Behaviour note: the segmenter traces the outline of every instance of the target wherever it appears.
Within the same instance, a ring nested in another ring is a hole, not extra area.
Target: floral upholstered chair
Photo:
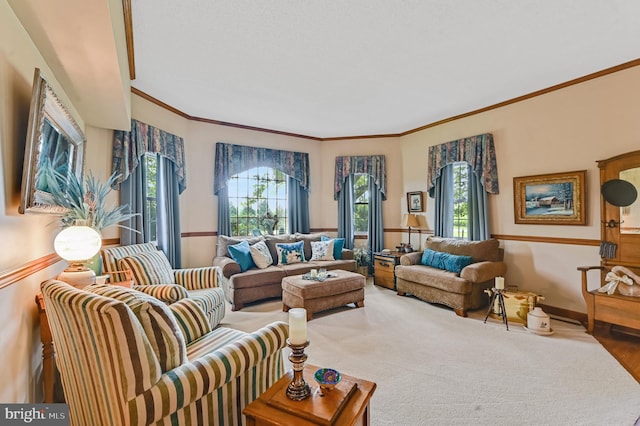
[[[274,322],[250,334],[224,327],[212,329],[202,309],[194,300],[187,298],[168,305],[144,293],[125,287],[106,285],[95,285],[79,289],[57,280],[49,280],[42,283],[41,287],[47,310],[47,316],[56,350],[57,363],[72,425],[240,425],[246,423],[241,411],[278,380],[284,373],[282,353],[288,334],[287,323]]]
[[[212,327],[216,327],[224,317],[225,311],[224,290],[218,286],[218,277],[219,269],[213,266],[193,268],[179,269],[173,270],[165,255],[152,243],[144,243],[125,246],[106,248],[101,251],[104,273],[111,275],[111,281],[122,281],[126,278],[122,274],[122,270],[130,270],[134,283],[133,288],[148,294],[169,304],[186,297],[196,300],[209,318]]]

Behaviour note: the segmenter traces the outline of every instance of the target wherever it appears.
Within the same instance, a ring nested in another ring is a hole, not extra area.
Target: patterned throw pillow
[[[334,240],[329,240],[327,241],[311,242],[312,254],[311,261],[322,261],[335,260],[334,255]]]
[[[154,251],[152,252],[144,252],[131,255],[118,260],[118,268],[121,270],[131,270],[135,283],[143,285],[164,284],[170,284],[175,282],[173,270],[168,260],[162,251]]]
[[[138,291],[124,287],[107,285],[91,285],[83,289],[89,292],[121,301],[129,307],[139,321],[157,357],[163,372],[171,370],[187,361],[185,339],[174,316],[166,305],[157,299]]]
[[[278,265],[283,265],[304,262],[305,260],[303,249],[304,245],[304,241],[300,241],[295,243],[277,243],[276,248],[278,260]]]
[[[341,260],[342,258],[342,251],[344,247],[345,239],[343,238],[333,238],[327,237],[323,235],[321,238],[321,241],[326,241],[333,240],[334,242],[334,251],[333,256],[335,260]]]
[[[273,264],[273,259],[267,246],[264,241],[261,241],[251,246],[250,247],[250,251],[253,261],[258,268],[263,269]]]

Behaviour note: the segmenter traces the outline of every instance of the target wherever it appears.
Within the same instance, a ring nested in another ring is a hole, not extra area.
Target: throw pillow
[[[345,239],[343,238],[330,238],[323,235],[321,238],[321,241],[325,241],[332,240],[334,241],[334,251],[333,256],[335,260],[341,260],[342,258],[342,251],[344,247]]]
[[[420,262],[425,265],[459,274],[462,270],[465,267],[472,263],[472,256],[460,256],[428,249],[425,249]]]
[[[228,250],[233,260],[238,263],[241,269],[241,273],[256,266],[252,258],[249,244],[247,241],[243,241],[237,244],[228,246]]]
[[[304,262],[305,260],[303,249],[304,249],[304,241],[300,241],[295,243],[277,243],[276,246],[278,262],[278,265],[283,265]]]
[[[143,285],[165,284],[176,283],[171,265],[163,252],[159,251],[144,252],[133,254],[118,260],[118,268],[122,270],[130,269],[135,283]]]
[[[180,328],[187,343],[190,343],[205,335],[211,331],[211,326],[207,317],[207,316],[198,303],[192,299],[183,299],[170,305],[169,308],[173,314],[177,323]]]
[[[251,246],[250,247],[250,253],[254,263],[258,268],[263,269],[273,264],[273,259],[267,246],[264,241],[261,241]]]
[[[311,261],[322,261],[335,260],[334,255],[334,243],[333,239],[328,241],[311,242],[312,254]]]
[[[185,339],[174,316],[166,305],[157,299],[138,291],[121,286],[99,285],[91,285],[83,289],[89,292],[121,301],[129,307],[140,323],[155,353],[163,372],[171,370],[187,361]]]

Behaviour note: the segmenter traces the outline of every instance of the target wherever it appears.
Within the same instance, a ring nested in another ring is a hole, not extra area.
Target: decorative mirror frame
[[[22,179],[20,213],[30,213],[63,214],[66,210],[51,201],[48,192],[38,190],[36,185],[43,148],[43,127],[46,119],[53,129],[65,137],[69,144],[69,161],[67,172],[75,174],[82,182],[84,159],[84,152],[86,140],[84,133],[59,99],[54,91],[42,75],[39,68],[35,68],[32,94],[28,124]]]

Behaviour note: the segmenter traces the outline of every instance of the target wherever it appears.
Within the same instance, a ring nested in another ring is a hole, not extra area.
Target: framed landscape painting
[[[520,177],[514,177],[514,211],[515,223],[520,224],[569,225],[586,225],[585,204],[585,184],[586,170],[573,172],[558,173]]]

